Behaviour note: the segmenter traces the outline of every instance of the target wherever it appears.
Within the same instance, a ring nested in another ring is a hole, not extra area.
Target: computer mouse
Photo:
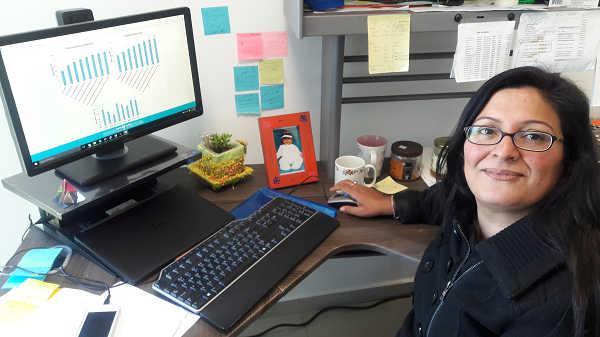
[[[343,206],[358,206],[358,204],[356,200],[346,194],[337,194],[337,193],[333,195],[328,199],[328,205],[331,207],[338,209]]]

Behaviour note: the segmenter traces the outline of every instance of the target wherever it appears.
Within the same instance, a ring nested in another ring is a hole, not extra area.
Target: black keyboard
[[[233,221],[219,230],[162,270],[157,281],[152,285],[155,290],[189,310],[200,315],[202,319],[220,330],[227,331],[237,321],[317,246],[339,226],[339,222],[333,218],[301,204],[281,197],[277,197],[245,219]]]

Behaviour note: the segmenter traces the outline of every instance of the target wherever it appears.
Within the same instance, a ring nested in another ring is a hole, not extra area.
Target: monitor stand
[[[110,154],[102,156],[89,156],[55,169],[56,172],[68,179],[82,186],[90,186],[119,174],[154,161],[173,153],[177,150],[177,147],[156,137],[149,135],[127,142],[125,147],[121,146],[112,157]]]
[[[163,245],[161,239],[168,239],[168,235],[143,241],[137,236],[148,231],[147,224],[153,224],[150,220],[161,220],[157,229],[163,228],[170,229],[172,234],[181,229],[186,230],[190,224],[194,225],[193,230],[211,231],[212,226],[224,226],[222,220],[213,222],[215,216],[223,217],[226,223],[234,217],[219,207],[206,207],[196,191],[182,191],[165,182],[157,181],[157,177],[188,164],[201,158],[201,154],[194,149],[164,139],[162,140],[178,148],[176,152],[88,187],[72,184],[85,199],[67,207],[62,206],[53,201],[64,181],[64,176],[52,170],[32,177],[22,173],[2,179],[2,185],[8,190],[23,198],[39,208],[42,216],[49,215],[53,218],[42,226],[42,230],[63,244],[68,245],[85,257],[116,276],[122,276],[127,282],[136,283],[144,278],[144,274],[161,266],[165,261],[174,259],[173,251],[165,250],[175,244],[183,244],[177,248],[186,251],[191,243],[184,240],[170,240],[168,245]],[[93,233],[98,234],[102,227],[117,229],[118,223],[126,223],[127,227],[121,229],[137,234],[132,236],[122,233],[99,233],[107,247],[112,246],[114,240],[128,240],[134,245],[137,253],[149,248],[151,253],[162,252],[162,257],[154,259],[154,268],[150,268],[145,271],[121,265],[122,261],[111,261],[97,245]],[[191,235],[187,234],[187,239],[202,240],[205,235],[196,233]],[[140,228],[132,228],[138,224]]]
[[[165,188],[156,186],[157,190],[165,190],[158,193],[139,192],[143,189],[155,189],[150,185],[142,185],[117,199],[132,197],[125,208],[112,214],[113,201],[95,207],[91,212],[87,212],[70,221],[62,222],[59,229],[48,222],[44,224],[44,231],[66,244],[85,257],[129,284],[136,285],[161,269],[191,248],[205,239],[236,218],[233,215],[202,197],[197,192],[179,185]],[[106,213],[107,217],[98,221],[97,213]]]

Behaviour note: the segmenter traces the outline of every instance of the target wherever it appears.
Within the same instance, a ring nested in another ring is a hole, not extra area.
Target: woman
[[[413,309],[407,317],[398,336],[600,336],[600,180],[598,158],[589,123],[589,107],[586,95],[567,79],[532,67],[508,70],[487,81],[467,104],[439,161],[448,165],[446,178],[423,192],[409,191],[386,197],[371,189],[343,180],[330,190],[342,190],[357,200],[359,207],[343,207],[340,211],[357,216],[392,215],[402,223],[427,223],[441,226],[438,236],[425,251],[415,278]]]

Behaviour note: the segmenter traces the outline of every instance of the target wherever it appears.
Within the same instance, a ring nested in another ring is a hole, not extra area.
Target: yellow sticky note
[[[51,294],[48,298],[48,300],[58,293],[61,289],[62,288],[56,288]]]
[[[407,187],[398,183],[395,182],[392,178],[388,176],[387,178],[376,183],[373,187],[374,188],[381,192],[388,194],[394,194],[403,190],[407,189]]]
[[[269,59],[267,60],[259,60],[259,77],[260,85],[279,84],[284,84],[283,59]]]
[[[33,305],[16,300],[10,299],[0,304],[0,319],[15,323],[20,321],[30,315],[34,311],[38,308],[38,306]]]
[[[58,285],[37,280],[29,278],[19,286],[18,290],[13,299],[36,306],[40,306],[50,298],[58,287]]]
[[[384,15],[368,16],[368,34],[369,74],[397,72],[405,72],[409,70],[409,53],[410,31],[410,14],[394,14],[390,15]]]

